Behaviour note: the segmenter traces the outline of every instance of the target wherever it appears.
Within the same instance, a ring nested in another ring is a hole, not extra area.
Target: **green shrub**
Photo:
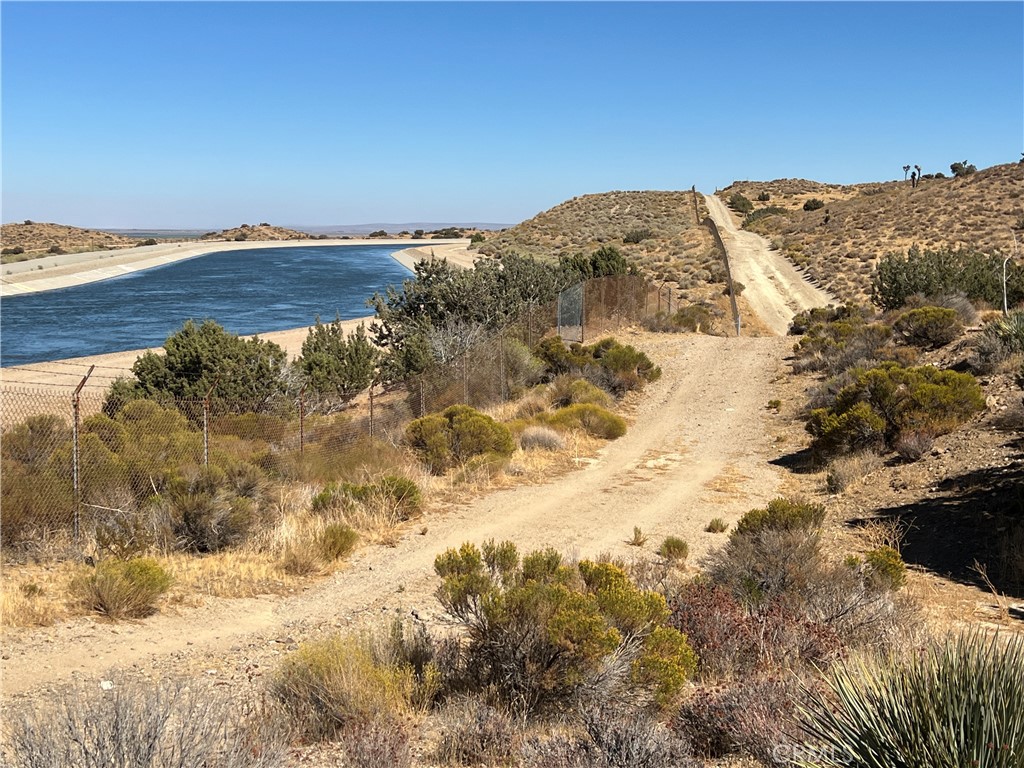
[[[484,242],[486,240],[486,236],[482,233],[478,232],[472,235],[470,239],[470,244],[473,245]]]
[[[325,325],[318,316],[303,343],[301,356],[293,363],[301,373],[312,396],[336,398],[343,402],[347,402],[367,388],[373,380],[379,352],[366,336],[364,325],[360,324],[354,332],[346,334],[340,317]]]
[[[954,177],[958,178],[971,175],[977,171],[975,164],[969,164],[966,160],[961,162],[955,162],[950,165],[950,169]]]
[[[955,310],[931,306],[924,306],[904,313],[894,322],[893,329],[906,343],[925,349],[934,349],[944,346],[957,338],[962,331],[963,327]]]
[[[828,688],[826,692],[810,691],[810,700],[802,714],[802,726],[810,739],[819,746],[817,764],[824,766],[969,766],[984,768],[1015,768],[1021,764],[1020,745],[1024,743],[1024,643],[1019,636],[989,638],[977,631],[931,645],[921,654],[907,654],[902,660],[887,663],[852,660],[841,663],[827,679]]]
[[[742,227],[747,229],[756,222],[762,219],[777,215],[786,215],[786,209],[776,206],[765,206],[767,207],[757,209],[747,214],[742,223]]]
[[[723,533],[728,529],[728,525],[722,518],[716,517],[709,522],[705,529],[706,532],[715,533]]]
[[[15,247],[5,248],[0,251],[3,255],[19,255],[25,253],[24,247],[20,246],[13,246]]]
[[[72,583],[72,592],[86,608],[113,619],[145,617],[154,612],[156,600],[168,590],[172,582],[170,575],[152,558],[136,558],[128,560],[103,560],[87,573],[79,575]]]
[[[568,406],[551,413],[538,414],[536,420],[543,424],[564,430],[577,429],[583,430],[592,436],[610,440],[616,439],[626,433],[626,423],[623,418],[599,406],[587,403],[581,403]]]
[[[983,301],[992,306],[1002,306],[1002,255],[998,253],[985,254],[961,248],[922,251],[914,246],[904,255],[893,253],[886,254],[878,263],[872,283],[872,302],[886,310],[897,309],[905,305],[910,298],[918,294],[932,298],[961,294],[973,301]],[[1007,265],[1007,292],[1009,305],[1015,306],[1024,301],[1024,266],[1010,261]]]
[[[448,550],[435,559],[435,570],[442,580],[437,596],[447,611],[468,627],[463,664],[476,687],[492,689],[501,700],[530,712],[564,704],[602,679],[607,686],[612,663],[627,662],[626,674],[660,700],[672,699],[696,664],[686,640],[674,630],[660,631],[668,614],[663,596],[638,589],[617,565],[582,561],[575,567],[565,564],[555,550],[538,551],[521,558],[512,542],[488,543],[479,548],[467,543],[457,550]]]
[[[605,340],[591,347],[592,353],[602,369],[611,374],[613,391],[621,392],[639,389],[646,383],[655,382],[661,375],[661,369],[653,364],[646,354],[629,345],[623,345],[613,340]]]
[[[508,428],[486,415],[466,405],[456,405],[448,408],[440,414],[434,414],[415,420],[408,425],[406,432],[408,442],[420,455],[433,473],[438,474],[475,456],[491,453],[501,456],[510,456],[515,449],[515,442]]]
[[[252,502],[248,499],[234,495],[225,486],[225,476],[218,468],[190,469],[184,476],[173,478],[169,483],[165,497],[172,526],[176,536],[184,548],[200,553],[211,553],[240,544],[246,537],[256,521],[256,514]]]
[[[766,202],[770,200],[770,195],[767,191],[763,191],[758,194],[757,198],[756,198],[758,202]]]
[[[824,207],[825,203],[821,200],[817,198],[809,198],[803,205],[803,210],[808,212],[818,210]]]
[[[906,566],[899,552],[889,546],[883,546],[866,552],[865,559],[866,565],[870,572],[872,580],[882,588],[893,590],[899,589],[906,581]]]
[[[567,348],[560,337],[548,337],[540,342],[536,350],[536,356],[546,364],[549,376],[554,377],[566,374],[581,375],[611,392],[619,394],[642,387],[644,383],[653,382],[660,377],[661,371],[643,352],[609,338],[588,346],[575,343]]]
[[[842,388],[828,407],[812,410],[806,428],[814,437],[814,449],[828,454],[875,446],[882,440],[892,447],[903,432],[926,431],[932,435],[941,435],[951,431],[985,407],[984,396],[976,380],[970,375],[930,367],[905,368],[895,363],[887,363],[869,370],[854,370],[852,383]]]
[[[889,345],[892,335],[892,328],[885,323],[869,321],[867,312],[860,308],[849,306],[826,310],[813,310],[797,316],[791,326],[791,332],[803,333],[803,338],[793,347],[798,361],[793,367],[798,371],[825,371],[832,374],[840,373],[851,367],[891,359],[894,354]]]
[[[632,682],[652,689],[655,704],[661,709],[669,709],[672,704],[676,704],[688,680],[692,679],[697,667],[697,658],[686,637],[676,629],[665,626],[655,627],[645,641],[643,651],[632,663]]]
[[[741,214],[749,214],[754,208],[753,203],[747,198],[739,192],[735,192],[730,197],[728,201],[729,207]]]
[[[717,322],[710,308],[702,305],[689,305],[680,308],[673,316],[673,321],[681,328],[693,332],[715,333]]]
[[[649,228],[645,227],[632,230],[623,237],[623,242],[626,244],[637,244],[654,236],[654,232]]]
[[[607,392],[584,379],[575,378],[568,375],[563,375],[555,378],[548,387],[546,391],[552,406],[558,408],[580,403],[597,405],[606,408],[612,407],[613,399]]]
[[[686,541],[676,536],[670,536],[665,538],[658,551],[658,554],[667,559],[674,562],[678,562],[685,561],[689,553],[689,548]]]
[[[327,561],[334,561],[344,558],[352,552],[359,538],[358,533],[348,525],[335,523],[327,526],[319,536],[317,542],[320,552]]]
[[[825,510],[822,505],[779,497],[770,501],[764,509],[754,509],[744,514],[734,527],[733,536],[755,534],[765,530],[785,531],[818,528],[824,520]]]
[[[280,406],[285,387],[286,353],[279,345],[254,337],[245,339],[228,332],[214,321],[208,320],[198,325],[190,320],[165,340],[163,355],[148,351],[138,358],[132,367],[133,380],[120,380],[111,387],[103,411],[112,417],[129,400],[137,398],[163,400],[170,398],[181,400],[203,400],[212,389],[211,399],[222,412],[264,412]]]
[[[886,435],[886,421],[866,402],[859,402],[840,412],[824,408],[812,410],[806,428],[814,437],[814,446],[815,450],[826,455],[845,454],[866,451],[870,452],[884,447]]]

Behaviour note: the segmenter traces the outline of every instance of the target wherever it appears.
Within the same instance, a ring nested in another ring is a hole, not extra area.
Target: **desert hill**
[[[14,223],[4,224],[0,230],[0,239],[2,243],[4,263],[19,261],[53,252],[77,252],[131,247],[138,244],[137,240],[117,234],[65,225],[50,223],[39,223],[28,220],[22,223]]]
[[[255,225],[243,224],[235,228],[222,230],[221,232],[211,232],[203,235],[202,240],[218,240],[241,241],[246,240],[265,241],[312,239],[312,235],[292,229],[270,225],[266,223]]]
[[[709,233],[695,218],[693,194],[689,191],[614,191],[575,197],[489,238],[479,249],[484,255],[499,256],[509,252],[551,259],[583,252],[588,253],[602,246],[615,246],[654,279],[676,281],[683,291],[708,283],[724,281],[724,268]],[[707,215],[703,200],[698,197],[701,218]]]
[[[925,249],[962,246],[986,252],[1012,253],[1014,229],[1024,226],[1024,165],[1015,163],[1000,165],[955,178],[925,178],[914,189],[909,181],[851,185],[832,185],[797,179],[785,179],[766,182],[739,181],[717,193],[726,203],[737,191],[753,203],[755,220],[748,218],[746,227],[768,238],[796,264],[806,269],[815,280],[844,300],[865,299],[870,291],[871,274],[879,258],[890,252],[903,252],[915,245]],[[804,204],[815,197],[825,206],[805,212]],[[757,212],[772,206],[783,211],[769,216]]]

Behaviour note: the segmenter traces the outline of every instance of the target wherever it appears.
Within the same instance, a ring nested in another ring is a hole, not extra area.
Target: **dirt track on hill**
[[[717,224],[729,254],[732,277],[746,287],[741,295],[761,319],[778,335],[785,335],[794,314],[805,309],[837,303],[833,296],[808,282],[790,261],[770,248],[768,241],[755,233],[740,230],[724,203],[716,195],[704,195],[710,216]]]
[[[606,553],[630,559],[641,555],[650,557],[667,534],[689,541],[692,562],[724,539],[703,529],[714,516],[732,523],[743,513],[778,494],[784,472],[768,462],[779,455],[766,406],[791,344],[785,337],[739,338],[625,332],[620,338],[645,350],[663,368],[663,377],[626,405],[631,427],[625,436],[607,445],[596,458],[580,460],[581,468],[542,484],[493,492],[464,505],[432,511],[392,548],[369,546],[359,549],[345,569],[293,596],[209,601],[197,608],[169,608],[144,622],[113,624],[86,617],[43,629],[9,631],[3,639],[3,697],[44,696],[48,690],[73,680],[102,681],[114,668],[150,678],[190,675],[238,691],[255,685],[281,654],[306,638],[340,627],[379,625],[395,615],[431,621],[441,619],[432,567],[434,557],[446,548],[493,538],[514,540],[522,551],[549,546],[580,558]],[[626,545],[636,525],[649,539],[643,549]],[[762,283],[751,281],[743,296],[756,307]],[[800,299],[782,297],[785,306]]]

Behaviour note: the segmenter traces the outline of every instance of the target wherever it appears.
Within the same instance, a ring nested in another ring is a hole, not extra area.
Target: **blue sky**
[[[1024,149],[1024,3],[966,3],[99,3],[2,2],[2,221],[37,220],[100,227],[221,227],[261,221],[294,225],[426,221],[518,222],[575,195],[619,189],[697,189],[710,192],[737,179],[807,178],[844,184],[901,177],[906,162],[946,173],[951,162],[965,159],[981,167],[1017,160]]]

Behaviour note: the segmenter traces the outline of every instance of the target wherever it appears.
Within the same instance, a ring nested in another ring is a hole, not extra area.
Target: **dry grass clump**
[[[674,564],[684,563],[689,554],[689,547],[686,541],[676,536],[669,536],[664,539],[657,553]]]
[[[382,720],[396,722],[425,711],[439,690],[441,674],[433,662],[417,668],[416,660],[404,657],[395,651],[395,646],[382,642],[380,637],[334,635],[321,640],[304,643],[282,662],[271,685],[272,695],[285,707],[296,726],[307,740],[313,741],[336,738],[346,727],[369,724]]]
[[[48,579],[10,580],[4,584],[0,597],[0,627],[21,626],[25,627],[48,626],[68,615],[67,596],[68,575],[64,574],[59,582],[51,574]]]
[[[866,478],[872,473],[884,465],[883,459],[875,452],[868,450],[838,457],[829,463],[826,473],[825,485],[829,493],[837,494],[845,491]]]
[[[559,432],[551,428],[543,426],[530,426],[525,429],[520,436],[520,446],[525,451],[533,450],[558,451],[565,449],[565,440]]]
[[[461,697],[450,703],[437,714],[438,726],[441,732],[435,751],[436,759],[443,765],[475,766],[480,765],[506,765],[513,762],[519,729],[509,714],[488,704],[476,697]]]
[[[726,523],[724,519],[717,517],[711,520],[705,528],[705,531],[711,533],[723,533],[729,528],[728,523]]]
[[[42,703],[7,708],[0,750],[4,765],[14,768],[50,768],[56,766],[152,766],[162,768],[188,768],[201,765],[222,768],[273,768],[284,765],[287,740],[278,714],[232,703],[228,699],[185,686],[182,682],[141,683],[117,678],[109,690],[79,685],[59,693]]]
[[[130,560],[104,560],[72,581],[71,592],[84,608],[101,614],[111,619],[132,618],[142,618],[156,611],[156,600],[168,590],[172,582],[172,576],[153,558],[135,558]]]

